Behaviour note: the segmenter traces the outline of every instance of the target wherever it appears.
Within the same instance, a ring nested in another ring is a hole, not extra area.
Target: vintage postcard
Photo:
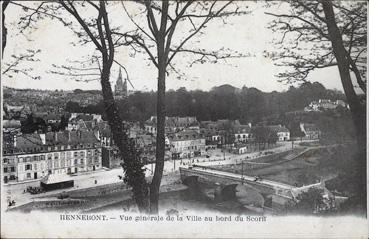
[[[152,0],[16,1],[2,0],[1,95],[1,238],[368,238],[367,195],[367,1],[337,0],[242,1]]]

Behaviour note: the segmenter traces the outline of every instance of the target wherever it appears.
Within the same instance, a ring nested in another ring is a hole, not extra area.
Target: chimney
[[[46,135],[43,133],[39,134],[39,135],[43,145],[47,144],[46,143]]]
[[[252,126],[251,121],[250,123],[249,121],[248,125],[251,129]]]

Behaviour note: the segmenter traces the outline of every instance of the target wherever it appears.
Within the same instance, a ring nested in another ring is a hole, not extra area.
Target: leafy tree
[[[263,144],[263,148],[265,149],[265,145],[268,144],[274,144],[277,142],[278,138],[277,133],[268,127],[266,126],[254,126],[256,127],[252,127],[251,132],[253,135],[255,139],[255,143],[258,143],[260,149],[260,144]]]
[[[33,117],[32,113],[31,115],[30,113],[25,120],[21,122],[21,132],[24,134],[31,134],[36,132],[40,130],[43,132],[46,132],[47,126],[46,122],[41,118],[37,117]]]
[[[301,213],[311,214],[322,206],[324,205],[323,196],[322,197],[323,191],[323,190],[318,188],[314,188],[314,187],[309,189],[309,190],[298,195],[297,199],[298,201],[296,205],[295,206],[295,210]]]

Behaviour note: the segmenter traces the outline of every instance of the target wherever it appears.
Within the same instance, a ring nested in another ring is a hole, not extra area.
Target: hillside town
[[[32,111],[32,106],[13,106],[5,103],[3,115],[3,156],[3,183],[9,183],[39,180],[51,174],[62,175],[76,174],[80,172],[95,171],[103,167],[112,168],[120,166],[120,159],[117,154],[108,122],[102,119],[102,115],[96,114],[58,112],[60,113],[48,112]],[[243,154],[260,150],[260,143],[276,144],[278,142],[291,142],[290,130],[283,125],[262,125],[242,124],[237,120],[221,119],[214,121],[199,121],[193,116],[185,117],[166,117],[165,126],[167,159],[175,159],[194,158],[207,155],[207,150],[222,149],[235,154]],[[138,122],[124,122],[128,127],[129,135],[136,143],[144,154],[143,160],[153,161],[155,154],[156,116],[150,116],[141,128]],[[39,128],[33,132],[25,133],[21,130],[21,121],[26,119],[28,114],[42,118],[48,125],[46,131]],[[315,125],[301,122],[299,126],[304,135],[300,140],[318,140],[321,132]],[[123,83],[120,71],[115,87],[115,94],[118,99],[123,99],[128,96],[127,81]],[[69,116],[61,127],[56,130],[49,125],[61,125],[62,117]],[[43,98],[47,98],[50,96],[44,93]],[[26,98],[31,94],[25,93]],[[266,132],[267,136],[262,135]],[[18,102],[22,104],[22,100]]]
[[[310,121],[295,121],[294,126],[281,124],[270,124],[266,121],[241,123],[240,119],[198,120],[196,116],[166,116],[165,121],[165,173],[164,180],[182,180],[194,174],[210,173],[212,169],[216,173],[226,173],[236,181],[242,172],[241,180],[246,180],[251,184],[258,182],[259,186],[264,184],[281,189],[274,194],[266,193],[263,200],[271,201],[258,206],[247,206],[248,210],[257,211],[261,209],[282,212],[303,193],[312,188],[322,188],[327,201],[314,210],[319,212],[334,209],[343,198],[339,193],[335,197],[325,186],[325,181],[335,177],[331,172],[312,177],[296,175],[288,180],[279,180],[277,174],[275,179],[263,179],[257,172],[267,166],[269,168],[287,161],[297,161],[310,154],[316,154],[316,149],[327,146],[317,146],[326,133],[317,124]],[[21,192],[30,192],[35,195],[47,195],[54,192],[76,190],[80,187],[92,190],[103,182],[109,185],[124,177],[119,151],[113,139],[110,125],[103,114],[74,112],[62,110],[49,111],[45,108],[32,105],[31,101],[22,106],[23,101],[12,101],[6,100],[3,109],[3,142],[2,181],[10,191]],[[147,178],[152,175],[155,167],[157,116],[151,116],[143,122],[123,121],[129,138],[134,142],[140,154],[139,160],[145,165]],[[312,102],[299,112],[320,114],[334,110],[339,106],[348,108],[342,99],[334,101],[322,99]],[[124,101],[133,93],[128,92],[127,82],[119,73],[115,86],[115,98]],[[20,196],[16,193],[7,195],[10,210],[18,202],[26,206],[30,199],[24,194]],[[42,100],[54,96],[56,101],[63,100],[63,93],[55,96],[54,92],[44,93]],[[18,95],[20,91],[9,89],[7,99],[13,99],[12,94]],[[270,165],[268,157],[277,157],[276,162]],[[17,97],[33,95],[31,90]],[[177,188],[169,183],[168,188]],[[238,170],[242,163],[242,171]]]

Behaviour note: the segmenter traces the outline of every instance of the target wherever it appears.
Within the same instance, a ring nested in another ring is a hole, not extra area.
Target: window
[[[50,154],[47,155],[49,161],[50,160],[52,159],[52,155]]]
[[[54,159],[58,159],[59,158],[59,154],[58,153],[54,153]]]
[[[80,160],[81,165],[82,164],[84,164],[84,159],[82,157]]]
[[[52,168],[52,162],[53,161],[49,160],[47,166],[48,164],[48,168]]]
[[[11,172],[15,172],[15,167],[11,167]]]
[[[9,159],[8,158],[4,158],[3,161],[3,163],[8,163],[9,161]]]
[[[19,163],[22,163],[23,162],[23,158],[21,157],[19,158],[18,159]]]
[[[32,165],[31,164],[27,164],[26,166],[26,170],[32,170]]]
[[[78,152],[74,152],[74,157],[77,157],[78,156]]]
[[[30,179],[31,177],[31,173],[27,173],[27,179]]]
[[[74,165],[77,165],[78,163],[78,159],[74,159]]]
[[[10,175],[9,180],[15,180],[15,178],[16,180],[15,175]]]
[[[4,173],[7,173],[8,172],[8,168],[6,167],[3,168]]]
[[[34,164],[34,170],[37,170],[37,164]]]

